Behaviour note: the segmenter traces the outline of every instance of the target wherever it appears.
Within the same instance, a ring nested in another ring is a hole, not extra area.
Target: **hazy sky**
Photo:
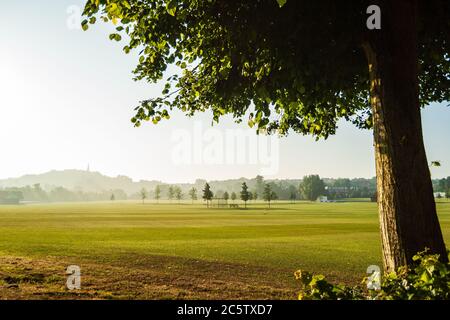
[[[245,155],[244,160],[235,160],[243,156],[238,146],[231,146],[229,136],[239,133],[238,129],[246,129],[245,124],[235,125],[228,117],[210,131],[210,116],[206,114],[190,118],[176,112],[172,114],[171,120],[155,126],[149,123],[135,129],[130,122],[134,107],[140,99],[157,96],[161,86],[132,81],[131,71],[136,63],[136,56],[123,54],[122,45],[107,39],[109,26],[100,23],[86,32],[68,27],[75,20],[73,14],[85,1],[47,0],[0,1],[0,179],[31,173],[40,173],[55,169],[85,169],[89,163],[91,169],[112,176],[123,174],[136,179],[156,179],[169,182],[191,181],[196,178],[219,179],[251,177],[263,172],[268,178],[299,178],[306,174],[316,173],[326,177],[374,177],[374,165],[371,132],[358,130],[350,124],[342,122],[337,134],[326,141],[316,142],[311,138],[294,134],[278,140],[269,140],[270,149],[264,150],[266,140],[263,136],[258,148]],[[440,160],[443,167],[431,169],[433,177],[450,176],[450,109],[444,105],[433,104],[422,113],[428,160]]]

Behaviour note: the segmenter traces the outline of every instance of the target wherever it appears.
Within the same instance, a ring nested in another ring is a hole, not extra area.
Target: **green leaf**
[[[83,20],[81,23],[82,28],[84,31],[88,30],[89,26],[88,25],[88,20]]]
[[[109,35],[109,39],[112,40],[120,41],[122,39],[120,35],[115,33]]]
[[[439,161],[432,161],[431,164],[431,166],[436,167],[440,167],[441,166],[441,162]]]
[[[430,281],[430,278],[428,272],[424,271],[421,276],[420,279],[421,281],[426,282],[426,283]]]
[[[299,88],[299,92],[302,94],[303,94],[307,91],[306,90],[304,86],[300,86]]]
[[[282,7],[286,4],[287,0],[277,0],[278,3],[280,7]]]
[[[175,0],[172,0],[167,3],[167,8],[166,6],[167,11],[171,16],[175,16],[176,10],[177,9],[176,2]]]
[[[124,7],[128,8],[126,9],[131,9],[131,5],[127,2],[129,1],[123,1],[122,3]]]

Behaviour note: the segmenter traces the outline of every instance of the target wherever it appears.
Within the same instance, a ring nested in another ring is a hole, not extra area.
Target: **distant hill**
[[[152,189],[158,184],[162,183],[159,181],[143,181],[135,182],[130,178],[125,176],[109,177],[98,172],[94,172],[78,170],[65,170],[61,171],[51,171],[46,173],[33,175],[25,175],[21,177],[2,180],[0,180],[0,188],[15,187],[20,187],[31,186],[39,183],[44,190],[49,191],[56,187],[63,187],[70,190],[78,190],[86,192],[100,192],[113,189],[121,189],[128,194],[132,194],[137,192],[142,188]]]
[[[139,181],[134,181],[130,178],[126,176],[109,177],[97,172],[78,170],[66,170],[58,171],[54,170],[43,174],[26,175],[19,177],[0,180],[0,189],[17,187],[18,188],[39,184],[43,190],[48,192],[56,188],[61,187],[73,191],[91,192],[100,193],[111,190],[122,190],[129,196],[135,196],[143,188],[148,190],[149,196],[153,196],[153,191],[157,185],[161,185],[161,194],[162,198],[166,198],[169,184],[154,180],[150,181],[143,180]],[[239,193],[243,182],[246,182],[251,191],[257,191],[262,197],[263,184],[263,180],[261,176],[259,183],[257,178],[250,179],[246,178],[242,178],[219,181],[208,181],[215,194],[221,196],[225,191]],[[199,196],[207,180],[197,179],[193,184],[187,183],[177,184],[182,190],[185,196],[193,186],[197,189]],[[297,187],[301,180],[297,179],[291,180],[269,180],[280,189],[280,194],[282,189],[287,190],[291,185]]]

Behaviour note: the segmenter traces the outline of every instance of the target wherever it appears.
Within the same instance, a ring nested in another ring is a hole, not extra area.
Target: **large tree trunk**
[[[381,231],[383,258],[385,271],[392,271],[401,266],[412,264],[412,256],[428,247],[431,253],[439,253],[443,262],[448,259],[436,211],[429,169],[423,141],[419,100],[417,30],[417,2],[407,0],[381,1],[382,24],[380,30],[370,31],[368,40],[363,44],[368,61],[371,83],[370,91],[373,117],[379,215]]]

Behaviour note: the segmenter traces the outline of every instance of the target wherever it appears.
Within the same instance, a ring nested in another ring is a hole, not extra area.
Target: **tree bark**
[[[369,63],[371,103],[373,118],[379,216],[381,232],[383,259],[385,271],[390,272],[401,266],[412,264],[412,256],[428,247],[430,253],[438,253],[443,261],[447,261],[447,255],[436,211],[429,168],[423,141],[419,100],[417,31],[417,1],[401,0],[389,1],[381,1],[382,22],[381,30],[370,31],[368,40],[363,45]]]

